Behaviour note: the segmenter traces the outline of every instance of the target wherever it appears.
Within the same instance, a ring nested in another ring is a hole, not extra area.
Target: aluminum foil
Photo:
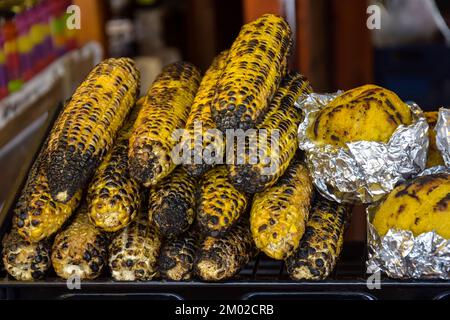
[[[394,189],[397,183],[412,176],[416,175],[424,169],[426,165],[428,145],[428,125],[421,109],[414,103],[408,104],[413,112],[414,122],[411,126],[399,126],[388,143],[361,141],[348,144],[346,148],[329,145],[321,146],[316,145],[306,134],[309,126],[313,123],[319,111],[323,108],[340,93],[332,94],[311,94],[303,97],[298,101],[298,105],[305,113],[305,118],[299,128],[300,149],[305,151],[312,177],[317,188],[325,198],[342,203],[372,203],[377,201]]]
[[[378,207],[381,202],[370,206],[367,210],[367,216],[368,232],[367,236],[369,253],[367,264],[367,273],[371,274],[379,272],[383,273],[392,278],[401,279],[439,279],[450,280],[450,240],[446,240],[435,232],[429,232],[421,234],[415,237],[411,231],[391,229],[385,236],[381,237],[371,222],[372,222]],[[450,172],[449,168],[443,167],[436,167],[426,171],[429,173]]]
[[[437,122],[435,130],[436,130],[436,144],[438,148],[442,154],[445,164],[450,167],[450,109],[441,108],[439,112],[438,122]]]

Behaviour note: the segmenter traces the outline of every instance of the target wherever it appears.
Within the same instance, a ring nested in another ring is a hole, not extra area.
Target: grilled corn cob
[[[122,125],[129,111],[134,104],[139,85],[139,74],[134,65],[133,60],[122,58],[106,60],[95,67],[74,94],[63,110],[50,134],[48,148],[48,164],[47,177],[49,181],[50,188],[53,199],[63,203],[68,202],[78,190],[85,187],[100,162],[111,146],[116,134]]]
[[[197,259],[195,265],[195,272],[202,280],[209,281],[220,281],[232,278],[255,256],[257,252],[254,246],[247,219],[242,219],[228,234],[220,238],[208,237],[201,241],[200,248],[197,254]]]
[[[190,157],[190,164],[185,164],[184,167],[189,174],[193,176],[199,176],[214,166],[213,159],[220,156],[223,157],[224,150],[223,141],[216,136],[212,130],[217,128],[211,114],[211,103],[216,91],[218,81],[226,64],[228,56],[228,51],[224,51],[220,55],[216,57],[211,66],[206,73],[202,81],[192,107],[191,112],[186,123],[186,129],[189,139],[187,151]],[[211,159],[203,159],[206,154],[210,155]]]
[[[136,281],[151,280],[157,273],[157,262],[161,244],[160,236],[158,231],[154,224],[150,223],[145,215],[141,214],[137,219],[124,229],[117,233],[110,245],[109,250],[110,254],[109,265],[114,279],[118,281]]]
[[[82,194],[81,190],[77,191],[73,197],[65,204],[54,201],[50,193],[50,186],[45,174],[45,151],[41,152],[31,169],[24,189],[16,205],[14,212],[13,224],[17,229],[18,233],[28,242],[37,243],[51,236],[58,231],[69,218],[76,209],[81,200]]]
[[[401,125],[408,125],[412,123],[412,114],[410,108],[393,92],[383,88],[373,85],[366,85],[346,92],[339,96],[318,113],[314,123],[309,129],[308,133],[318,144],[329,144],[344,147],[348,143],[358,141],[374,141],[387,143],[396,129]]]
[[[424,114],[426,118],[429,125],[429,150],[427,164],[427,168],[444,165],[444,161],[440,152],[437,147],[436,142],[436,131],[434,130],[436,126],[438,117],[438,112],[426,112]]]
[[[283,177],[272,187],[261,193],[255,195],[254,201],[251,211],[251,229],[256,246],[270,257],[279,260],[284,260],[296,250],[305,231],[305,226],[309,216],[310,206],[313,193],[313,186],[308,170],[301,160],[298,154]]]
[[[137,181],[130,177],[128,169],[128,143],[132,128],[136,119],[139,108],[139,102],[122,129],[121,129],[113,147],[105,157],[103,161],[97,169],[93,179],[88,190],[87,197],[89,209],[89,216],[94,225],[107,232],[115,232],[125,227],[133,220],[140,209],[141,201],[141,192],[140,187]]]
[[[7,272],[18,281],[29,281],[42,279],[45,275],[51,265],[50,254],[50,244],[48,240],[46,240],[36,243],[31,243],[25,240],[18,234],[17,230],[12,230],[10,234],[6,235],[3,240],[3,263]]]
[[[292,46],[292,33],[288,24],[280,17],[271,14],[267,14],[244,26],[230,49],[228,62],[218,83],[216,95],[211,107],[213,117],[218,128],[223,131],[227,129],[241,129],[246,130],[255,127],[261,120],[280,82],[286,71],[287,60]]]
[[[196,67],[188,63],[179,62],[166,67],[153,84],[144,100],[142,108],[139,114],[130,139],[129,160],[129,168],[131,176],[147,187],[155,185],[170,174],[176,167],[171,154],[176,144],[173,134],[175,130],[184,128],[192,104],[200,82],[200,74]]]
[[[178,167],[172,174],[155,187],[150,190],[149,203],[149,219],[155,223],[163,236],[167,237],[171,237],[179,235],[187,231],[194,221],[195,215],[195,199],[196,183],[195,179],[187,174],[182,167]]]
[[[292,279],[297,280],[322,280],[328,277],[335,267],[343,246],[344,232],[349,216],[349,211],[346,206],[322,199],[315,204],[311,216],[308,222],[305,234],[298,249],[286,262],[288,272]]]
[[[251,193],[255,193],[260,192],[275,184],[279,177],[286,171],[298,148],[298,140],[297,136],[298,128],[302,119],[302,112],[293,105],[301,95],[312,92],[312,90],[307,80],[301,75],[297,73],[290,73],[283,80],[278,90],[262,123],[257,126],[260,141],[257,148],[251,147],[247,143],[244,164],[234,164],[229,166],[230,175],[230,180],[236,188],[244,192]],[[256,151],[254,156],[259,156],[258,161],[252,164],[250,159],[252,151]],[[263,129],[267,132],[267,136],[261,134]],[[272,142],[275,142],[277,148],[272,148]],[[264,138],[264,147],[261,143]]]
[[[173,240],[168,240],[163,244],[159,258],[159,271],[161,276],[165,279],[176,281],[189,281],[193,276],[193,271],[196,251],[198,247],[198,243],[200,238],[200,234],[196,228],[192,228],[189,232],[180,236]]]
[[[394,228],[400,230],[411,230],[415,236],[428,232],[434,231],[444,238],[450,239],[450,174],[444,173],[419,177],[410,181],[400,184],[393,190],[379,207],[372,223],[382,237],[391,229]]]
[[[213,236],[217,236],[225,234],[238,220],[245,211],[248,203],[246,195],[238,190],[229,182],[227,170],[225,166],[220,166],[210,170],[204,176],[200,184],[199,189],[197,212],[197,221],[202,233]]]
[[[58,276],[65,279],[75,276],[82,280],[89,279],[95,279],[100,275],[107,261],[108,255],[107,251],[108,241],[107,235],[96,228],[89,220],[86,204],[80,207],[73,222],[63,231],[56,236],[52,249],[52,264],[55,271]]]

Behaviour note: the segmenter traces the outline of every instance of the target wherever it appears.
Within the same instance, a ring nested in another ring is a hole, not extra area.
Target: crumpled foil
[[[305,151],[309,168],[315,185],[322,195],[330,200],[342,203],[372,203],[377,201],[394,189],[398,182],[418,174],[425,168],[429,143],[428,136],[429,127],[421,109],[414,103],[409,104],[413,114],[414,122],[409,126],[399,126],[387,144],[378,142],[362,141],[350,143],[345,148],[329,145],[319,146],[307,136],[307,128],[313,123],[318,112],[341,93],[329,94],[317,94],[313,93],[302,97],[297,103],[305,113],[305,117],[299,128],[300,149]]]
[[[438,120],[435,128],[436,132],[436,144],[438,149],[442,154],[446,166],[450,166],[450,109],[440,108]]]
[[[382,202],[368,206],[367,215],[368,232],[367,237],[369,254],[367,264],[367,274],[373,274],[379,272],[386,274],[389,277],[397,279],[439,279],[450,280],[450,240],[446,240],[435,232],[429,232],[421,234],[415,237],[411,231],[391,229],[385,236],[381,237],[371,222],[372,222],[378,207]],[[428,170],[426,173],[430,174],[442,172],[450,172],[449,168],[443,167],[436,167]]]

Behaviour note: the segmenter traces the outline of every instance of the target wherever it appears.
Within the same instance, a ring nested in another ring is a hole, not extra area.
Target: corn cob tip
[[[162,234],[166,236],[176,236],[186,231],[190,226],[193,222],[194,213],[194,209],[187,204],[184,199],[180,199],[178,195],[170,195],[163,200],[164,202],[159,212],[155,214],[153,218],[159,229]]]
[[[224,262],[220,260],[203,260],[199,262],[198,262],[196,266],[197,273],[201,279],[205,280],[206,281],[217,281],[218,279],[222,280],[224,271],[222,268]]]
[[[200,235],[197,228],[193,227],[190,231],[174,239],[166,240],[161,249],[159,260],[159,271],[162,278],[174,281],[185,281],[190,280],[193,276],[193,272],[197,248]]]
[[[36,243],[31,243],[25,240],[18,234],[17,230],[14,230],[5,236],[2,242],[3,248],[2,254],[3,256],[2,260],[6,271],[18,281],[28,281],[39,280],[43,278],[50,267],[51,263],[50,256],[50,243],[47,241],[43,241]]]
[[[135,221],[115,235],[109,247],[109,264],[113,279],[117,281],[137,281],[150,280],[157,275],[157,259],[159,254],[161,243],[159,232],[153,224],[149,223],[147,218],[142,214]]]
[[[269,179],[269,175],[261,175],[253,165],[244,164],[239,166],[239,174],[233,175],[229,174],[230,183],[231,182],[237,190],[250,194],[254,194],[262,191],[265,189],[266,183]]]
[[[170,157],[160,158],[157,156],[166,152],[164,149],[156,145],[144,145],[137,154],[129,154],[128,164],[129,162],[129,170],[131,177],[147,188],[155,185],[162,179],[171,173],[172,161]]]
[[[106,234],[98,230],[90,223],[87,211],[87,205],[83,204],[72,223],[64,230],[57,235],[52,246],[52,253],[51,258],[53,267],[57,275],[64,279],[68,279],[73,276],[77,276],[81,279],[95,279],[101,274],[107,261],[108,254],[107,249],[109,238]]]

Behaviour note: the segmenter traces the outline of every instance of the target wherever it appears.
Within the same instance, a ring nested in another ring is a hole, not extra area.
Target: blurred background
[[[346,90],[366,83],[375,83],[395,91],[406,101],[413,100],[426,110],[434,110],[450,104],[450,1],[446,0],[344,0],[97,0],[0,0],[0,206],[11,197],[41,140],[52,117],[61,103],[67,99],[95,64],[105,57],[131,56],[135,58],[142,73],[142,92],[146,91],[163,66],[179,59],[191,61],[203,70],[207,69],[215,55],[231,46],[242,25],[265,13],[274,13],[284,16],[294,30],[295,46],[290,65],[308,77],[316,91],[331,92],[341,89]],[[364,218],[361,214],[349,236],[364,237]]]

